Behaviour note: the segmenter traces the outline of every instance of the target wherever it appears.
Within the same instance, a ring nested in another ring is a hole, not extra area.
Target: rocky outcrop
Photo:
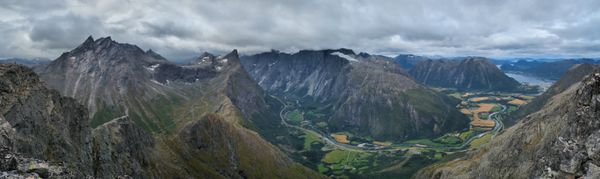
[[[93,140],[92,147],[92,157],[94,161],[94,175],[106,178],[115,178],[127,176],[135,178],[149,178],[157,175],[152,172],[157,170],[155,165],[160,162],[155,158],[159,155],[153,151],[155,143],[151,135],[147,132],[136,126],[134,122],[126,116],[124,116],[113,120],[98,127],[93,130],[92,135]]]
[[[600,122],[596,119],[600,119],[600,71],[595,71],[580,82],[575,83],[561,93],[554,96],[538,111],[528,116],[495,138],[488,144],[478,150],[470,152],[466,157],[452,161],[434,165],[420,171],[417,177],[432,178],[581,178],[594,178],[598,176],[600,161],[597,148],[600,135]]]
[[[428,137],[455,130],[459,130],[467,127],[468,119],[457,111],[455,107],[458,101],[426,88],[411,79],[401,67],[386,57],[362,53],[357,55],[352,50],[344,49],[337,50],[324,50],[318,51],[304,50],[294,54],[288,54],[275,51],[245,57],[241,60],[244,67],[263,89],[273,94],[285,97],[300,98],[303,105],[312,105],[316,103],[323,108],[329,108],[330,117],[327,122],[333,130],[348,130],[365,135],[369,135],[381,140],[401,140],[420,137]]]
[[[507,76],[488,60],[484,58],[475,57],[471,57],[463,60],[426,60],[418,62],[409,72],[411,76],[423,84],[436,87],[455,88],[459,90],[470,90],[493,91],[516,91],[520,85],[520,83],[513,79]]]
[[[0,65],[0,111],[1,135],[0,144],[8,151],[15,153],[23,157],[62,164],[68,172],[76,172],[78,176],[90,175],[92,170],[87,166],[91,161],[90,157],[91,150],[89,146],[90,136],[89,120],[85,108],[72,99],[60,96],[56,91],[47,89],[34,72],[25,67],[17,65]]]

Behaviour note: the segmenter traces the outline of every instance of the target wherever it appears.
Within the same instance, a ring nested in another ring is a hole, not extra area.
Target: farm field
[[[304,108],[293,103],[286,103],[289,109],[282,113],[289,124],[304,129],[301,134],[295,135],[300,142],[298,146],[300,161],[315,170],[332,178],[352,178],[358,176],[367,176],[375,178],[379,176],[407,176],[424,166],[442,160],[447,160],[449,156],[456,156],[456,149],[478,148],[488,142],[496,132],[489,132],[498,125],[495,120],[499,120],[497,115],[505,115],[509,112],[517,110],[520,106],[529,102],[533,98],[521,94],[487,93],[470,92],[464,93],[453,91],[444,91],[450,96],[461,100],[457,109],[471,119],[470,126],[461,131],[457,131],[431,138],[416,139],[397,143],[376,140],[369,136],[363,136],[347,131],[334,131],[328,127],[327,114],[332,114],[317,108]],[[395,171],[390,175],[388,171]],[[494,120],[490,120],[493,116]]]

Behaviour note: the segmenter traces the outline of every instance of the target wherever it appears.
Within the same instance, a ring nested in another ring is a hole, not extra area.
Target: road
[[[279,114],[282,124],[283,124],[288,127],[294,128],[309,133],[313,134],[317,136],[323,141],[339,149],[350,151],[361,152],[378,152],[376,151],[369,150],[365,150],[363,149],[358,147],[345,144],[339,143],[333,139],[332,139],[321,134],[321,133],[294,125],[292,125],[286,122],[285,111],[288,107],[288,105],[283,101],[276,97],[271,95],[274,99],[276,99],[284,105]]]
[[[440,149],[444,150],[453,151],[464,150],[472,142],[476,139],[480,138],[492,132],[495,132],[493,137],[503,128],[503,124],[501,121],[493,117],[506,111],[506,106],[502,105],[501,104],[502,110],[493,113],[488,116],[488,120],[494,120],[496,124],[493,129],[477,135],[470,138],[461,145],[459,146],[429,146],[414,144],[403,143],[399,144],[393,144],[391,148],[379,149],[369,149],[361,148],[356,146],[340,143],[331,138],[326,134],[319,132],[294,125],[287,123],[285,114],[288,107],[287,103],[277,97],[270,95],[272,97],[282,103],[283,107],[279,114],[282,124],[288,127],[294,128],[309,133],[313,134],[320,138],[323,141],[339,149],[350,151],[361,152],[372,152],[393,151],[402,150],[395,147],[411,147],[427,149]]]

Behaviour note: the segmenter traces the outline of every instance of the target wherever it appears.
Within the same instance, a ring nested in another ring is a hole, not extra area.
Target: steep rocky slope
[[[54,174],[60,174],[64,176],[85,176],[91,174],[91,168],[84,165],[91,162],[90,154],[92,149],[87,145],[91,139],[89,135],[90,131],[86,109],[74,100],[60,96],[56,91],[47,89],[34,73],[26,67],[15,65],[0,64],[0,121],[1,125],[0,132],[2,136],[0,140],[0,145],[6,153],[3,159],[15,158],[14,165],[9,167],[3,167],[2,171],[21,170],[29,170],[17,166],[29,164],[25,162],[38,163],[63,163],[59,172],[50,172]],[[3,161],[2,165],[7,165]],[[18,158],[22,159],[17,162]]]
[[[562,92],[550,98],[540,110],[528,116],[495,138],[490,143],[476,151],[469,152],[466,157],[452,161],[431,166],[421,171],[415,178],[578,178],[582,177],[589,178],[598,178],[600,174],[600,160],[598,151],[598,142],[600,138],[600,122],[598,121],[600,113],[600,71],[596,71],[588,76],[582,81],[575,83]]]
[[[420,82],[427,85],[438,87],[455,88],[461,90],[503,91],[512,91],[517,90],[520,85],[517,81],[507,76],[488,60],[483,58],[475,57],[470,57],[463,60],[425,60],[418,63],[409,71],[410,75]]]
[[[405,69],[410,69],[415,66],[415,65],[421,61],[428,60],[429,58],[422,56],[415,55],[411,54],[400,54],[395,57],[394,56],[394,61],[400,65]]]
[[[263,123],[276,119],[264,101],[264,93],[242,68],[236,50],[224,56],[212,56],[206,60],[211,62],[180,66],[170,62],[151,50],[145,52],[133,45],[118,43],[106,37],[94,41],[91,37],[71,52],[67,52],[38,73],[53,87],[85,104],[92,114],[93,142],[92,148],[96,149],[92,156],[97,162],[92,171],[108,178],[125,174],[141,178],[156,177],[245,178],[321,178],[318,174],[292,161],[275,147],[247,127],[254,129],[257,121]],[[209,138],[212,143],[202,143]],[[213,121],[208,123],[203,123],[207,120]],[[250,165],[248,161],[256,162]]]
[[[577,64],[569,68],[560,79],[556,82],[547,90],[542,94],[536,97],[529,103],[521,107],[515,112],[510,114],[509,118],[504,123],[509,126],[513,124],[518,120],[523,118],[530,114],[539,110],[554,96],[558,94],[563,92],[571,86],[571,85],[580,81],[587,75],[598,69],[600,69],[600,65],[586,64]]]
[[[411,138],[433,136],[450,131],[464,129],[467,125],[468,119],[457,111],[455,107],[458,101],[426,88],[410,78],[403,69],[386,57],[370,55],[365,53],[355,54],[352,50],[344,49],[337,50],[322,50],[318,51],[304,50],[294,54],[290,54],[273,51],[245,57],[242,61],[244,67],[263,89],[277,96],[299,98],[303,106],[316,106],[330,115],[328,121],[330,127],[334,130],[348,130],[383,140],[403,140]]]

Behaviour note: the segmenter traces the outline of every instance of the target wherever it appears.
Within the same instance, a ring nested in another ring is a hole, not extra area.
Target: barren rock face
[[[416,80],[424,84],[432,86],[451,88],[455,88],[461,90],[472,90],[495,91],[512,91],[517,89],[520,84],[515,80],[507,76],[494,65],[486,59],[473,57],[461,61],[455,60],[424,60],[417,63],[409,72]]]
[[[58,162],[65,162],[68,167],[72,169],[81,170],[83,174],[88,174],[90,169],[82,165],[90,162],[89,156],[91,151],[88,145],[90,139],[88,135],[90,131],[89,122],[85,108],[72,99],[60,96],[56,91],[47,89],[34,73],[26,67],[15,65],[0,65],[0,72],[0,117],[2,121],[3,145],[13,151],[29,157]]]

